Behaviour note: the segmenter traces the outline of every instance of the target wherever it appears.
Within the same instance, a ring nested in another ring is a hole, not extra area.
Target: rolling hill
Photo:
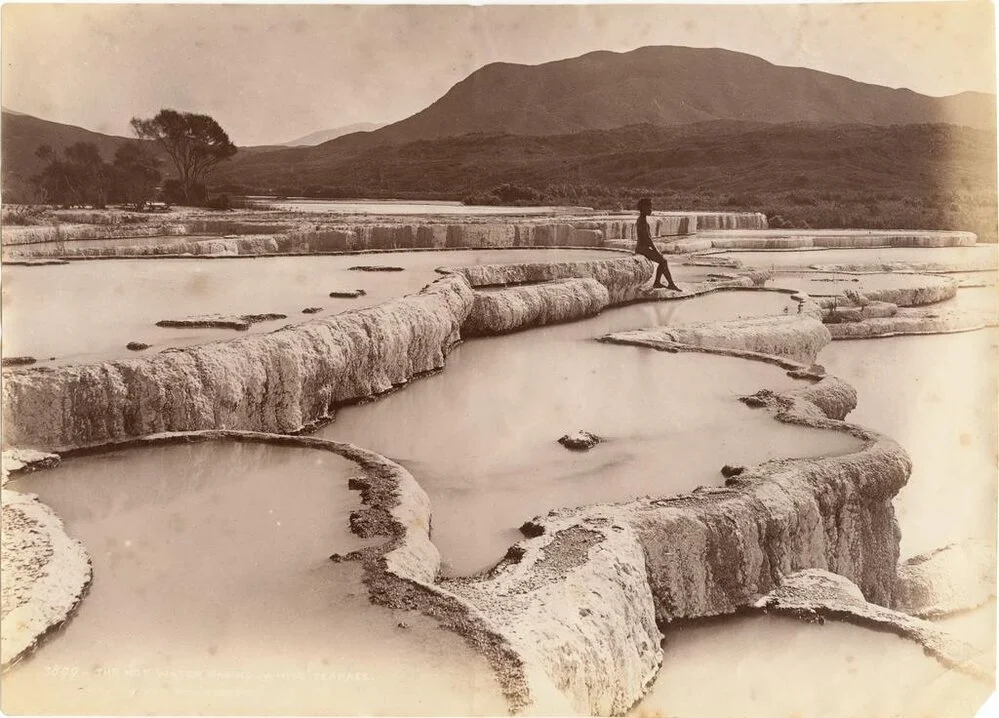
[[[152,141],[141,141],[134,138],[103,134],[75,126],[58,123],[4,108],[0,114],[0,156],[2,160],[3,189],[14,194],[29,184],[30,178],[42,170],[44,163],[34,154],[40,145],[49,145],[57,153],[78,142],[95,144],[105,162],[111,162],[117,149],[124,144],[143,142],[160,161],[160,169],[165,177],[175,176],[175,171],[166,154]],[[241,147],[239,152],[245,156],[276,151],[280,146]]]
[[[40,145],[50,145],[57,153],[78,141],[95,144],[106,161],[110,161],[119,147],[124,144],[136,142],[134,138],[123,137],[98,133],[80,127],[49,121],[3,108],[0,120],[2,162],[5,181],[10,175],[26,179],[40,171],[44,164],[34,155]]]
[[[243,157],[241,162],[219,167],[214,182],[240,184],[256,188],[327,186],[386,192],[437,192],[453,196],[510,182],[540,188],[558,184],[599,185],[610,188],[643,187],[659,190],[699,190],[707,193],[795,191],[805,182],[831,190],[876,190],[888,188],[922,195],[941,187],[987,187],[995,183],[995,135],[987,131],[952,125],[871,126],[810,123],[771,124],[719,121],[672,127],[645,124],[613,129],[540,136],[478,134],[384,145],[342,154],[301,153],[293,162],[277,163],[269,152]]]

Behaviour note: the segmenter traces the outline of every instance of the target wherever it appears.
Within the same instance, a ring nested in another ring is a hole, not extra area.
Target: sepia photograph
[[[996,715],[996,546],[999,461],[999,329],[995,5],[987,0],[925,2],[731,4],[4,4],[0,10],[0,252],[2,391],[2,540],[0,544],[0,709],[4,715],[495,716],[522,715],[663,718],[970,718]]]

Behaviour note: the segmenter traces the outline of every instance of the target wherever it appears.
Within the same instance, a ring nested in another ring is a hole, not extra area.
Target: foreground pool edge
[[[822,622],[826,619],[842,621],[866,628],[888,632],[919,643],[927,653],[949,669],[957,670],[989,686],[994,685],[994,668],[989,664],[993,656],[984,654],[925,619],[867,602],[857,587],[845,577],[818,569],[806,569],[786,577],[780,586],[756,602],[752,607],[767,613],[790,616],[811,622]]]
[[[68,536],[62,521],[52,509],[38,500],[36,496],[2,488],[2,501],[4,552],[18,551],[20,563],[11,567],[9,557],[4,562],[4,592],[18,594],[0,621],[0,664],[5,670],[38,647],[46,637],[71,618],[86,595],[93,577],[92,564],[86,548],[81,542]]]

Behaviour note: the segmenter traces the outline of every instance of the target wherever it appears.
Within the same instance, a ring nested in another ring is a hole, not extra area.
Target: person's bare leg
[[[668,265],[664,258],[662,262],[659,266],[657,277],[659,280],[664,274],[668,282],[667,288],[672,290],[681,291],[681,289],[674,281],[669,270]]]
[[[654,281],[652,285],[652,289],[667,288],[662,283],[663,272],[663,268],[664,264],[660,263],[657,268]]]

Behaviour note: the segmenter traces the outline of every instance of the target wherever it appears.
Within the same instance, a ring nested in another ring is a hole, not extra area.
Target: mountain
[[[799,122],[854,123],[883,125],[945,122],[987,129],[995,126],[995,95],[969,92],[937,99],[905,89],[890,89],[811,69],[779,66],[751,55],[721,49],[657,46],[621,53],[602,51],[534,66],[506,63],[492,63],[472,73],[423,111],[369,135],[372,143],[405,142],[478,132],[535,135],[561,134],[642,123],[664,126],[724,119],[773,123]]]
[[[314,146],[348,134],[359,132],[370,132],[379,129],[385,125],[377,123],[356,123],[350,125],[313,132],[304,136],[288,142],[282,143],[282,146],[290,147],[307,146]]]
[[[800,122],[835,124],[897,125],[945,123],[995,131],[995,95],[967,92],[937,99],[905,89],[891,89],[809,69],[778,66],[754,56],[725,50],[666,46],[642,48],[628,53],[600,52],[534,66],[500,63],[490,64],[472,73],[426,109],[408,118],[375,131],[345,135],[315,147],[292,148],[252,156],[237,156],[225,171],[233,179],[243,174],[259,177],[262,165],[271,164],[282,177],[289,178],[292,166],[310,174],[314,168],[331,166],[377,147],[477,133],[493,135],[507,134],[537,137],[617,128],[638,124],[673,127],[717,121],[781,124]]]

